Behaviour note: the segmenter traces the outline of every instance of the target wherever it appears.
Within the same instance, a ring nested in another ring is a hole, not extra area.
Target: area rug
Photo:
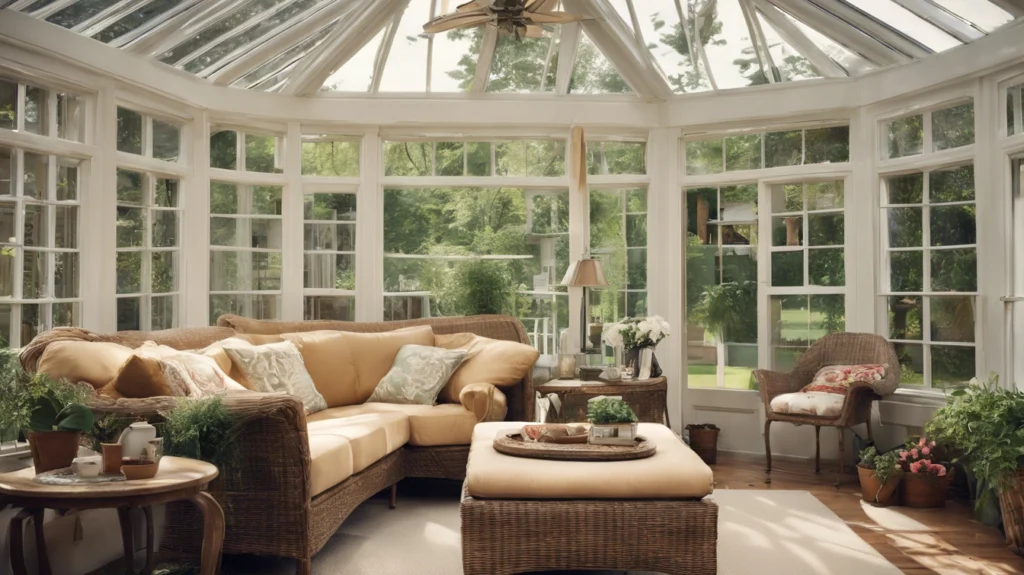
[[[901,573],[809,492],[800,491],[718,490],[714,495],[720,506],[719,531],[719,574],[724,575],[884,575]],[[389,510],[386,499],[371,499],[356,510],[312,562],[313,575],[461,575],[460,521],[457,488],[435,486],[406,495],[401,488],[397,510]],[[292,575],[295,563],[284,560],[248,557],[227,557],[222,572],[228,575]]]

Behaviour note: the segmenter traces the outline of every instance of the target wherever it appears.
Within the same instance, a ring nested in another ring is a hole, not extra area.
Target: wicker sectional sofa
[[[223,470],[211,490],[226,512],[225,553],[279,556],[297,559],[297,574],[309,574],[311,560],[358,504],[406,477],[464,479],[474,421],[468,421],[468,434],[447,429],[467,427],[465,409],[455,403],[430,407],[451,423],[434,432],[422,420],[433,415],[414,412],[422,406],[355,405],[331,409],[307,417],[300,401],[290,396],[247,392],[226,395],[224,402],[239,419],[242,456],[237,468]],[[42,335],[22,351],[22,363],[32,371],[48,345],[62,337],[114,342],[134,349],[149,341],[179,349],[197,349],[238,334],[273,334],[328,330],[374,333],[428,324],[436,334],[472,333],[487,338],[530,344],[524,328],[517,319],[507,316],[481,316],[370,323],[326,321],[266,322],[222,315],[216,327],[174,329],[155,332],[120,332],[113,334],[54,332]],[[199,549],[202,523],[192,506],[172,504],[168,509],[163,549],[187,553]],[[95,411],[152,417],[174,406],[176,398],[156,397],[145,399],[96,399]],[[529,374],[517,384],[503,389],[507,403],[507,421],[533,420],[533,385]],[[340,469],[338,451],[353,450],[354,469]],[[331,443],[333,435],[345,433],[343,444]],[[334,427],[350,423],[349,432]]]

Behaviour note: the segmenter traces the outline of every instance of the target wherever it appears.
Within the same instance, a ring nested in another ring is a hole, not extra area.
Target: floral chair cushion
[[[367,402],[378,402],[398,404],[413,404],[434,405],[440,392],[451,376],[467,356],[466,350],[450,350],[437,347],[408,344],[400,347],[391,369],[377,385]]]
[[[794,415],[804,415],[822,417],[838,417],[841,413],[846,396],[826,392],[812,391],[781,394],[771,400],[770,407],[773,412]]]
[[[801,393],[816,392],[830,393],[845,396],[852,385],[859,382],[870,383],[881,381],[885,377],[887,365],[867,364],[865,365],[836,365],[823,367],[816,374],[811,382],[802,388]]]

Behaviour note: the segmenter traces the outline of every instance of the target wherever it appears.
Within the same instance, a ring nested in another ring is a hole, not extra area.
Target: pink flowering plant
[[[927,474],[941,477],[946,475],[948,471],[947,466],[934,462],[936,445],[935,441],[922,436],[919,440],[910,442],[899,452],[900,464],[904,471],[914,474]]]

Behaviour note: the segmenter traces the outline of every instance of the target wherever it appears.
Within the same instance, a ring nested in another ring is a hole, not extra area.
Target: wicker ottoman
[[[526,459],[498,454],[491,445],[496,434],[520,425],[507,422],[479,423],[474,431],[461,503],[462,558],[465,575],[509,575],[531,571],[595,569],[654,571],[671,575],[717,573],[717,504],[704,497],[712,492],[712,471],[667,428],[658,424],[640,424],[640,433],[658,444],[658,452],[649,459],[618,462],[579,462]]]

